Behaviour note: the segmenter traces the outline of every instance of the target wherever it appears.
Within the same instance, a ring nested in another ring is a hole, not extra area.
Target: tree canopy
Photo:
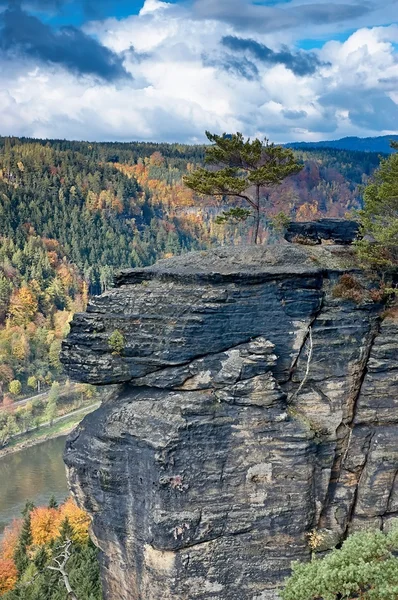
[[[398,597],[398,529],[394,528],[390,533],[386,534],[380,531],[369,531],[352,534],[343,544],[341,549],[336,549],[322,559],[316,559],[308,563],[294,563],[292,576],[287,580],[286,587],[281,593],[282,600],[392,600]]]
[[[99,568],[97,557],[98,551],[89,539],[88,532],[90,520],[87,514],[75,505],[73,500],[69,499],[59,506],[53,501],[47,506],[35,507],[29,502],[25,507],[22,519],[16,519],[5,531],[0,544],[0,597],[5,600],[67,600],[74,598],[81,600],[98,600],[102,598]],[[68,593],[68,586],[73,590],[72,594]]]

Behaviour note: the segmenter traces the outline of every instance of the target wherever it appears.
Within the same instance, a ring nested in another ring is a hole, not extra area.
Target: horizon
[[[92,139],[76,138],[60,138],[42,137],[42,138],[20,135],[2,135],[0,132],[0,139],[22,139],[30,141],[51,142],[64,142],[90,144],[137,144],[160,145],[202,146],[207,146],[211,144],[207,141],[199,142],[180,142],[176,140],[167,141],[160,141],[155,139],[141,140],[137,139],[123,140],[104,140],[100,139],[96,140]],[[306,141],[302,140],[274,143],[277,145],[289,146],[290,145],[308,145],[325,143],[325,148],[328,148],[326,144],[330,143],[341,142],[347,140],[359,140],[364,141],[368,140],[389,139],[394,142],[393,138],[398,138],[398,133],[389,135],[379,135],[363,137],[355,136],[347,136],[337,139],[324,139],[316,141]],[[363,150],[358,149],[350,151],[354,152],[367,152]],[[228,135],[228,132],[222,132]]]
[[[0,64],[3,84],[0,93],[4,136],[100,142],[155,142],[203,144],[205,131],[241,131],[247,137],[266,137],[278,143],[330,141],[348,137],[362,138],[397,135],[398,109],[398,0],[389,0],[382,6],[376,1],[343,0],[332,4],[323,0],[168,0],[100,1],[82,0],[0,0]]]

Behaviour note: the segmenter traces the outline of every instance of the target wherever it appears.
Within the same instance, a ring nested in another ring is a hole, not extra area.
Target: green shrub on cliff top
[[[370,532],[362,532],[351,535],[343,544],[341,549],[336,549],[322,559],[316,559],[309,563],[294,563],[292,576],[287,580],[286,586],[281,595],[284,600],[393,600],[398,598],[398,527],[387,534],[380,531]]]
[[[361,232],[364,237],[357,244],[357,248],[360,258],[375,267],[384,270],[398,270],[398,152],[381,161],[380,169],[375,172],[373,180],[366,188],[364,194],[364,209],[360,212]],[[392,143],[392,147],[398,150],[398,144]]]

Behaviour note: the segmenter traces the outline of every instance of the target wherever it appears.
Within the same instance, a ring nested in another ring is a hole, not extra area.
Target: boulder
[[[358,237],[360,227],[358,222],[352,220],[342,219],[334,219],[324,218],[319,220],[310,222],[299,222],[293,221],[288,223],[284,238],[289,242],[293,242],[305,244],[320,244],[325,241],[335,244],[347,245],[352,244]]]

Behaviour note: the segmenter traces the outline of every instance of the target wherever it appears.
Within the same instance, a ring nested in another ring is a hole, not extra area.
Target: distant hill
[[[286,144],[286,146],[297,149],[316,148],[332,148],[342,150],[368,152],[373,152],[387,154],[394,152],[389,143],[393,140],[398,142],[398,135],[391,135],[389,136],[384,136],[363,138],[355,137],[347,137],[337,140],[313,142],[295,142]]]

